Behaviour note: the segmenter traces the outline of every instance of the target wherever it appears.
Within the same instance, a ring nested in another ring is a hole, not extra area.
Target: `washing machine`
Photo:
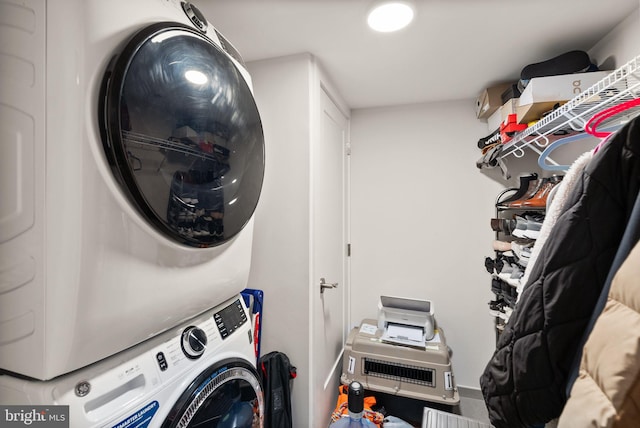
[[[261,121],[253,96],[250,77],[239,53],[193,4],[177,0],[1,0],[0,5],[0,200],[0,370],[45,381],[78,369],[136,345],[228,299],[245,288],[249,272],[254,212],[262,187],[264,168],[264,145]]]
[[[137,427],[182,427],[255,428],[263,426],[264,404],[260,380],[255,368],[251,324],[242,298],[238,295],[211,310],[130,349],[84,368],[49,381],[24,380],[14,376],[0,375],[0,394],[3,406],[19,405],[22,413],[31,414],[32,406],[36,413],[50,414],[62,413],[67,427]]]

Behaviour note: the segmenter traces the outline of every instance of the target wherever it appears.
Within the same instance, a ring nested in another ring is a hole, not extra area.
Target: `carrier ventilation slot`
[[[393,363],[368,358],[364,358],[364,374],[371,376],[401,381],[426,386],[435,387],[434,380],[434,376],[435,370],[427,368],[403,364]]]

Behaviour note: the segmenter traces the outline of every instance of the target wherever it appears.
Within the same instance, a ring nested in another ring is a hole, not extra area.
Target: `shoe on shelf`
[[[486,269],[488,273],[493,273],[495,269],[495,261],[489,257],[485,257],[485,261],[484,264]]]
[[[511,235],[516,226],[516,221],[512,219],[492,218],[490,221],[490,223],[492,230],[498,232],[502,232],[508,235]]]
[[[504,270],[510,272],[512,269],[511,265],[517,264],[517,258],[512,255],[514,254],[507,254],[503,253],[497,255],[495,259],[486,256],[484,264],[487,271],[492,274],[495,273],[500,273]]]
[[[529,222],[528,225],[527,230],[525,234],[525,238],[536,240],[539,238],[541,225],[540,223],[533,222]]]
[[[515,256],[512,250],[507,250],[509,251],[499,252],[499,253],[501,256],[511,258],[515,260]]]
[[[491,287],[491,291],[495,294],[499,294],[501,293],[503,288],[502,286],[502,282],[499,278],[495,277],[492,278]]]
[[[505,307],[507,306],[505,301],[503,299],[499,298],[500,299],[493,300],[489,302],[488,301],[489,309],[489,313],[493,316],[498,317],[502,317],[502,314],[504,314]]]
[[[529,239],[534,239],[534,240],[538,238],[543,221],[544,217],[535,215],[525,215],[523,216],[516,216],[516,228],[513,232],[512,235],[518,238]],[[513,251],[513,245],[512,248]]]
[[[519,267],[517,267],[516,263],[513,263],[506,261],[501,260],[499,264],[497,264],[496,269],[497,274],[500,276],[500,274],[508,275],[510,276],[513,271],[519,269]]]
[[[539,176],[535,173],[527,173],[519,176],[519,186],[515,193],[509,197],[505,199],[498,202],[498,205],[502,206],[507,203],[515,201],[519,199],[524,196],[527,192],[529,188],[530,182],[536,180]]]
[[[503,310],[498,316],[506,322],[504,323],[508,322],[513,310],[510,306],[505,306],[503,309]]]
[[[527,227],[524,238],[533,239],[535,240],[538,239],[540,232],[544,219],[539,216],[532,216],[526,215],[525,217],[527,221]]]
[[[517,216],[515,218],[516,224],[516,228],[513,230],[512,235],[519,238],[526,238],[526,236],[525,236],[528,226],[528,221],[525,217]]]
[[[562,176],[554,175],[554,176],[543,179],[544,180],[543,184],[539,187],[538,192],[528,199],[522,202],[521,206],[525,208],[546,208],[547,199],[552,189],[562,180]]]
[[[479,139],[477,143],[477,145],[479,149],[483,149],[488,146],[498,141],[499,141],[499,129],[497,129],[497,130],[493,132],[485,137]]]
[[[515,308],[517,300],[517,291],[516,287],[512,287],[510,286],[509,285],[510,289],[508,292],[503,292],[502,295],[507,305],[512,308]]]
[[[507,208],[521,208],[524,201],[525,201],[534,196],[539,190],[545,179],[533,179],[528,182],[527,190],[523,193],[521,197],[515,200],[508,202],[501,203],[500,205]]]
[[[513,287],[518,287],[520,284],[520,279],[524,275],[524,271],[515,265],[510,272],[503,272],[497,275],[500,279],[508,284]]]
[[[533,246],[533,242],[520,243],[516,242],[511,242],[512,250],[517,258],[520,264],[527,263],[530,258],[531,254],[531,250]]]
[[[493,240],[493,250],[496,251],[502,252],[511,251],[511,242],[497,240]]]
[[[598,70],[597,66],[593,64],[587,52],[580,50],[573,50],[561,54],[549,59],[527,65],[521,70],[520,77],[518,81],[518,89],[522,92],[532,78],[551,76],[566,74],[570,74]]]

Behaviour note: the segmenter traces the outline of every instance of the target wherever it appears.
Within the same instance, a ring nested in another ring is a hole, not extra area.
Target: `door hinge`
[[[347,257],[350,257],[351,255],[351,245],[349,242],[347,245]]]
[[[346,143],[345,148],[345,152],[347,156],[351,155],[351,143]]]

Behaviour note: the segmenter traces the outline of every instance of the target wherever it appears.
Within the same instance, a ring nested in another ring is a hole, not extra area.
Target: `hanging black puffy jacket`
[[[540,253],[518,303],[497,343],[497,348],[479,380],[491,422],[497,428],[526,427],[547,422],[559,416],[566,401],[565,390],[568,376],[590,317],[605,281],[640,187],[640,121],[636,118],[619,131],[595,155],[576,184]]]

